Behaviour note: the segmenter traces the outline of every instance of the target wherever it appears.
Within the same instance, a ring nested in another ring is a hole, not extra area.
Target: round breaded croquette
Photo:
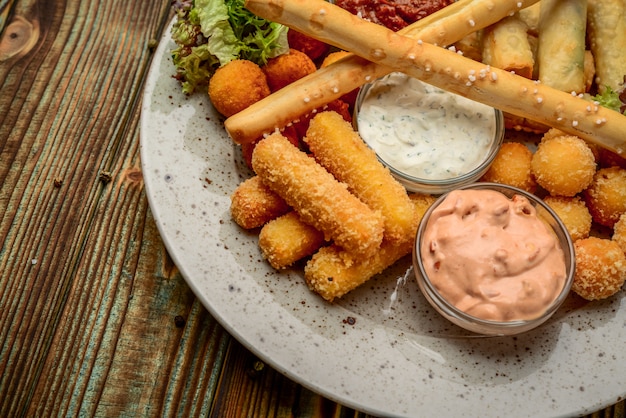
[[[626,253],[626,212],[623,213],[615,224],[613,229],[612,240],[616,242],[620,247],[622,251]]]
[[[536,189],[536,183],[531,172],[532,151],[525,145],[518,142],[504,142],[488,170],[483,176],[482,181],[492,182],[509,185],[534,193]]]
[[[330,45],[293,29],[289,29],[287,34],[289,46],[304,53],[314,61],[326,54],[330,50]]]
[[[209,81],[208,93],[212,103],[218,112],[224,116],[229,117],[237,113],[269,95],[270,91],[265,75],[259,66],[251,61],[241,59],[231,61],[216,70],[216,71]]]
[[[266,76],[267,82],[272,92],[279,90],[287,85],[316,71],[315,63],[304,53],[295,49],[290,48],[289,52],[278,56],[269,60],[262,68]]]
[[[353,54],[347,51],[339,50],[340,51],[335,51],[328,54],[324,59],[320,67],[323,68],[347,56],[353,55]]]
[[[542,141],[557,137],[569,135],[566,133],[556,128],[550,128],[549,130],[544,133],[541,139]]]
[[[567,136],[568,134],[556,128],[551,128],[546,132],[544,133],[541,140],[544,141],[552,138],[556,138],[562,136]],[[598,163],[600,152],[601,147],[591,142],[585,141],[585,142],[591,151],[594,156],[595,161]]]
[[[594,221],[601,225],[612,227],[626,210],[626,169],[615,166],[614,167],[602,168],[595,173],[592,184],[582,193]]]
[[[540,142],[531,161],[531,171],[537,183],[552,195],[573,196],[587,188],[593,179],[596,168],[595,158],[585,141],[578,137],[569,135],[565,135],[544,139]]]
[[[574,241],[588,237],[590,233],[592,224],[592,218],[584,201],[578,196],[571,197],[557,196],[545,196],[544,201],[559,217],[566,227],[572,240]]]
[[[576,269],[572,289],[577,294],[587,300],[596,300],[608,298],[620,291],[626,279],[626,256],[617,243],[611,240],[597,237],[590,237],[574,242],[576,265]]]

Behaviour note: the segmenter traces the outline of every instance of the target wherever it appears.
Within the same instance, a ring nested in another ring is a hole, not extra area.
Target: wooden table
[[[0,417],[31,416],[277,416],[364,416],[357,412],[324,399],[272,370],[226,333],[197,300],[166,253],[147,202],[139,157],[139,118],[143,85],[155,47],[172,15],[169,0],[119,1],[74,1],[0,0]],[[593,415],[597,417],[624,417],[623,401]]]

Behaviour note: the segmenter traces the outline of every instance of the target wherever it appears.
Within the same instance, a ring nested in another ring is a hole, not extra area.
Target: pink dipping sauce
[[[497,321],[530,320],[541,316],[562,291],[567,275],[563,252],[554,233],[537,215],[536,210],[525,197],[516,194],[511,200],[500,192],[488,190],[457,190],[451,192],[432,213],[425,228],[421,251],[424,268],[431,282],[443,298],[463,312],[481,319]]]

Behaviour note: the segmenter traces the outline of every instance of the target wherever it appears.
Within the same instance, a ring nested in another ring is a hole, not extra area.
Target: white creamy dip
[[[432,180],[450,179],[467,173],[478,167],[485,160],[496,137],[496,114],[493,108],[452,93],[447,92],[401,73],[392,73],[371,84],[361,102],[357,118],[358,131],[363,139],[387,165],[413,177]]]

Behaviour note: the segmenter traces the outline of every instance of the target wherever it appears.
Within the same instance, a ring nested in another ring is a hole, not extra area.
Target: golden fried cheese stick
[[[296,211],[292,211],[266,223],[261,230],[259,236],[259,246],[263,255],[274,269],[282,269],[290,266],[295,262],[316,252],[325,242],[323,234],[315,228],[302,222]]]
[[[349,56],[299,80],[261,100],[226,120],[225,127],[232,139],[238,144],[249,143],[264,134],[285,126],[300,116],[321,107],[366,83],[370,82],[391,72],[391,68],[368,61],[351,53]],[[479,30],[535,3],[539,0],[459,0],[397,32],[408,37],[443,46],[448,46]]]
[[[306,264],[304,272],[306,281],[310,289],[317,293],[326,300],[331,302],[335,299],[340,297],[364,283],[377,274],[381,272],[412,251],[415,236],[419,222],[430,205],[435,201],[434,197],[428,195],[412,194],[411,199],[414,206],[413,227],[402,240],[392,242],[385,240],[374,256],[367,258],[362,257],[357,259],[352,257],[336,245],[332,245],[320,248]]]
[[[348,252],[366,257],[373,255],[379,249],[383,236],[383,223],[381,214],[372,210],[364,203],[348,191],[346,185],[338,181],[312,158],[294,146],[281,133],[275,133],[259,141],[255,148],[252,157],[252,168],[268,187],[284,199],[299,215],[302,221],[320,230],[328,240],[332,240]]]
[[[235,190],[231,196],[231,215],[234,221],[243,228],[248,229],[256,228],[261,226],[267,222],[290,211],[290,208],[284,200],[265,185],[257,175],[242,182]]]
[[[393,178],[389,170],[380,163],[375,154],[363,141],[353,127],[336,112],[328,111],[317,114],[311,121],[304,139],[316,160],[330,172],[339,181],[347,184],[350,191],[374,210],[380,211],[383,217],[385,231],[384,235],[386,240],[395,241],[402,239],[411,228],[413,223],[413,208],[405,188]]]

